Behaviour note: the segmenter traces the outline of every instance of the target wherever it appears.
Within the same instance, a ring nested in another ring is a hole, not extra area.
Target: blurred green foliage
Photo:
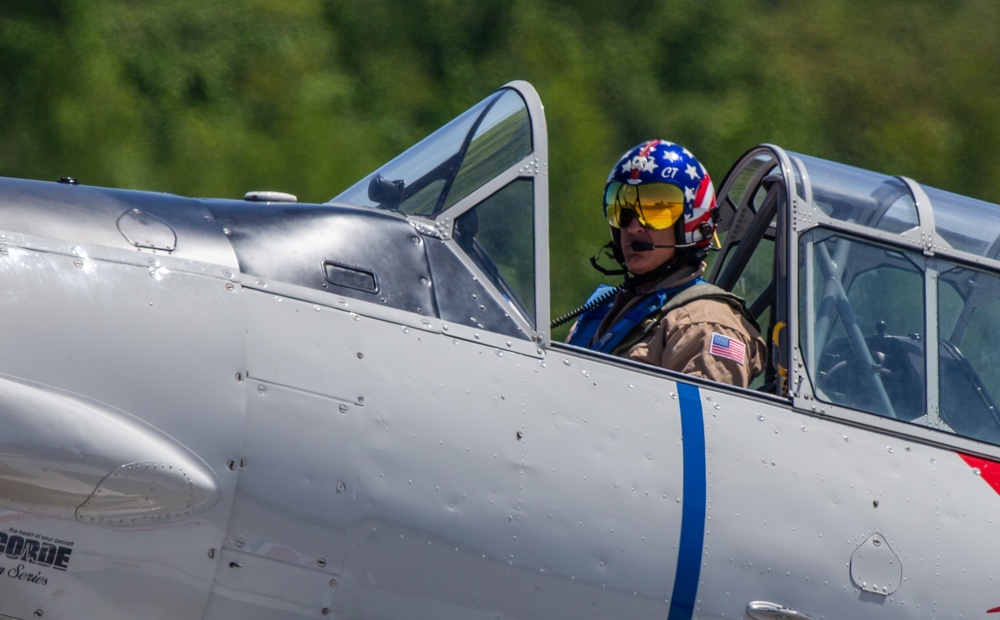
[[[71,175],[88,184],[146,189],[198,196],[238,197],[251,188],[289,191],[306,201],[324,202],[504,83],[517,78],[533,83],[545,104],[549,129],[553,314],[575,306],[600,279],[586,261],[608,237],[598,204],[608,169],[623,151],[646,138],[661,137],[685,144],[704,161],[719,186],[730,164],[746,149],[763,142],[888,173],[908,175],[930,185],[992,201],[1000,195],[1000,80],[1000,4],[990,0],[827,0],[675,0],[658,3],[545,0],[299,0],[295,2],[163,0],[9,0],[0,5],[0,163],[1,175],[45,179]]]

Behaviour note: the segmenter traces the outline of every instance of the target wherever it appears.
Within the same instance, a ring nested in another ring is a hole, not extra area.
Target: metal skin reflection
[[[244,200],[202,199],[59,182],[0,179],[0,609],[0,616],[200,619],[628,617],[671,620],[980,617],[996,612],[994,508],[1000,506],[1000,427],[992,397],[1000,376],[989,367],[995,299],[1000,296],[997,206],[762,144],[738,159],[720,187],[722,246],[707,279],[743,296],[769,339],[769,370],[751,389],[736,388],[553,342],[549,317],[548,149],[542,104],[531,85],[514,81],[325,204],[302,204],[288,193],[250,190]]]

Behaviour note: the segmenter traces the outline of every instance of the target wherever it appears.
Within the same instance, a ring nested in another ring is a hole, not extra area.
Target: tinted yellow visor
[[[613,181],[606,186],[604,201],[605,212],[611,227],[621,228],[622,212],[628,210],[634,212],[636,217],[644,227],[657,230],[670,228],[683,217],[684,199],[683,191],[679,186],[668,183],[650,183],[634,185]]]

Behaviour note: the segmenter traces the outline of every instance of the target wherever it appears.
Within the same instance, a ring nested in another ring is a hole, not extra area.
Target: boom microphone
[[[634,241],[629,244],[629,247],[636,252],[642,252],[651,251],[655,248],[673,248],[682,249],[696,246],[698,244],[694,243],[667,245],[660,245],[645,241]]]
[[[644,252],[651,251],[656,248],[670,248],[683,249],[695,247],[699,245],[697,242],[671,245],[662,245],[654,244],[648,241],[642,241],[634,240],[629,245],[630,249],[635,252]],[[703,237],[712,236],[712,241],[709,249],[718,250],[722,247],[718,239],[716,232],[713,226],[709,224],[703,223],[698,227]],[[717,210],[713,210],[713,218],[715,222],[719,219]]]

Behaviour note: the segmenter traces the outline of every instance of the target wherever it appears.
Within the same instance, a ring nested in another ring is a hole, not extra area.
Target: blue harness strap
[[[615,296],[609,294],[616,288],[601,284],[593,292],[584,305],[586,307],[598,301],[602,297],[607,296],[605,300],[581,314],[569,339],[568,344],[590,349],[590,343],[600,324],[609,311],[613,304]]]
[[[599,352],[610,353],[637,327],[648,317],[659,311],[673,295],[698,283],[705,282],[700,277],[690,282],[668,289],[659,289],[645,296],[618,320],[595,343],[593,340],[603,320],[607,315],[614,303],[614,297],[609,298],[595,307],[581,314],[574,331],[569,340],[569,344],[583,347]],[[592,294],[587,303],[597,300],[613,288],[601,284]]]

